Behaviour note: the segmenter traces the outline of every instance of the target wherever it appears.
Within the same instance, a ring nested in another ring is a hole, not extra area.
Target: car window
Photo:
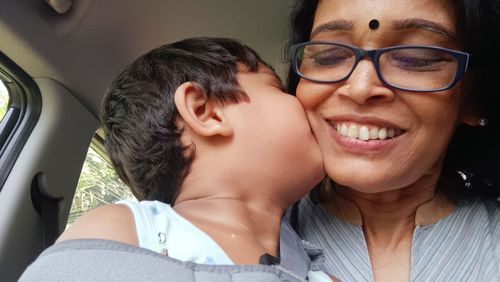
[[[37,122],[40,115],[41,107],[41,97],[38,87],[29,75],[28,75],[0,51],[0,190],[3,190],[5,182],[12,168]]]
[[[0,81],[0,120],[3,118],[7,110],[9,99],[9,94],[7,89],[5,86],[4,82],[1,80]]]
[[[120,200],[129,199],[135,199],[129,188],[119,178],[109,160],[102,144],[102,139],[97,135],[95,135],[88,150],[86,157],[80,176],[73,200],[71,209],[67,224],[68,227],[72,223],[85,212],[104,204],[110,204]]]

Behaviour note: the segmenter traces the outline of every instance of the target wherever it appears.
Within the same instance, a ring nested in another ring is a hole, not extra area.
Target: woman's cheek
[[[303,80],[301,80],[298,85],[297,90],[297,97],[301,103],[305,110],[309,124],[323,154],[323,158],[331,156],[328,148],[331,146],[327,143],[330,142],[329,137],[329,130],[321,115],[321,109],[326,107],[325,101],[330,97],[328,89],[325,89],[324,85],[320,85]]]
[[[324,160],[331,157],[331,152],[329,150],[331,147],[329,136],[329,128],[326,127],[325,123],[321,123],[321,117],[317,116],[319,115],[313,111],[306,111],[307,118],[313,134],[316,140],[323,155]]]
[[[299,100],[302,104],[306,111],[312,110],[319,106],[320,104],[330,96],[330,91],[324,85],[316,83],[312,83],[308,81],[301,79],[297,87],[296,91],[296,95]]]

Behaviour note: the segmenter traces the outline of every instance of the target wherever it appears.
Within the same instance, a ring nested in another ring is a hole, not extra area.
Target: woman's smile
[[[382,140],[391,139],[397,137],[404,132],[400,129],[390,127],[390,128],[385,127],[379,128],[378,126],[364,125],[357,124],[353,123],[338,123],[333,126],[338,133],[346,137],[359,140],[365,141],[367,142],[377,140]]]
[[[407,130],[393,122],[387,121],[389,120],[376,117],[366,117],[351,115],[336,115],[328,118],[324,121],[330,126],[330,132],[335,144],[339,146],[339,149],[352,153],[371,154],[388,150],[400,143],[401,137]]]

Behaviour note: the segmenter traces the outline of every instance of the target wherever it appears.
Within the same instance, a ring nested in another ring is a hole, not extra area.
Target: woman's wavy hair
[[[488,197],[500,195],[500,135],[500,82],[500,46],[498,38],[500,34],[500,0],[450,0],[454,6],[457,17],[457,30],[465,51],[472,54],[469,71],[472,76],[472,82],[470,94],[473,105],[488,121],[487,126],[483,127],[473,127],[463,124],[458,127],[450,143],[444,163],[441,177],[438,186],[449,195],[455,197],[484,196]],[[313,24],[316,9],[320,0],[297,0],[290,17],[290,24],[289,45],[308,41]],[[288,74],[287,85],[288,91],[294,95],[299,78],[290,67]],[[311,194],[314,199],[322,199],[321,189],[317,188]]]
[[[180,140],[183,129],[178,126],[179,115],[174,102],[174,93],[181,84],[188,81],[195,82],[209,98],[213,98],[220,103],[236,103],[248,98],[237,82],[237,62],[246,65],[251,72],[257,71],[259,63],[265,64],[253,50],[232,39],[200,37],[183,40],[154,49],[139,58],[121,72],[112,83],[103,100],[101,110],[101,119],[105,134],[105,145],[111,160],[119,176],[131,189],[138,200],[157,200],[167,203],[174,203],[182,183],[188,173],[195,154],[193,146],[184,147]]]

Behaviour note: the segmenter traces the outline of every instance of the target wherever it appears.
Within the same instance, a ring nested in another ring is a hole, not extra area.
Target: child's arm
[[[133,215],[127,206],[116,204],[98,207],[86,213],[76,221],[58,238],[57,242],[74,239],[104,239],[117,241],[137,246],[138,242]]]

